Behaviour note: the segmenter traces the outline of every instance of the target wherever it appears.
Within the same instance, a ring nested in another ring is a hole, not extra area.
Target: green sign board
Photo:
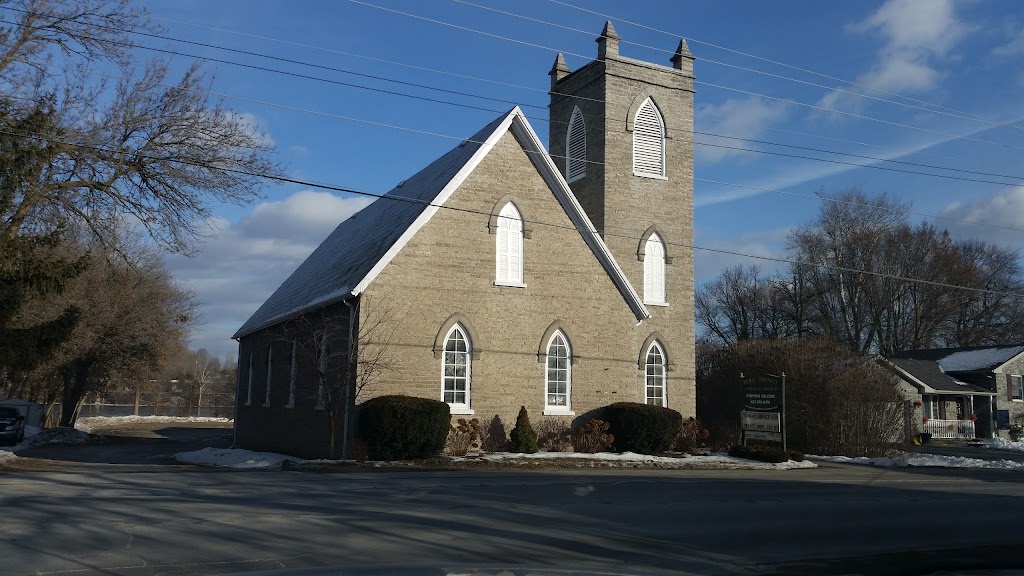
[[[784,396],[784,377],[769,375],[759,375],[743,379],[744,410],[751,411],[768,411],[779,412],[783,410]]]

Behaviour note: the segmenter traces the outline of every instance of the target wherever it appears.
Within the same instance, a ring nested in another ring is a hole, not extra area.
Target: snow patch
[[[26,432],[26,442],[33,446],[55,444],[76,444],[95,443],[107,441],[104,437],[91,434],[85,431],[72,428],[56,427],[58,428],[49,428],[38,431],[30,440]]]
[[[943,372],[970,371],[988,369],[1001,364],[1024,351],[1024,346],[1016,346],[1014,347],[996,347],[956,352],[939,360],[938,365]]]
[[[241,449],[221,449],[208,447],[197,451],[177,453],[174,458],[179,462],[204,466],[236,468],[243,469],[264,469],[279,468],[285,461],[304,462],[303,459],[292,456],[274,453],[253,451]]]
[[[1024,441],[1013,441],[1003,438],[994,438],[990,439],[984,439],[980,440],[981,444],[990,448],[1013,451],[1024,452]]]
[[[79,418],[76,423],[75,428],[87,432],[99,428],[109,428],[130,423],[186,423],[219,422],[223,423],[232,422],[230,418],[218,417],[193,417],[157,416],[131,416],[106,417],[102,416]]]
[[[927,454],[913,454],[899,452],[890,457],[879,457],[875,458],[861,457],[830,456],[808,455],[807,458],[828,462],[836,463],[870,465],[884,467],[935,467],[956,468],[1024,470],[1024,464],[1007,460],[987,460],[962,457]]]
[[[781,463],[767,463],[732,457],[724,453],[696,456],[655,456],[630,452],[616,453],[604,452],[596,453],[558,452],[541,452],[530,454],[501,452],[484,454],[472,460],[493,461],[522,460],[574,460],[597,461],[616,463],[632,463],[655,464],[692,468],[706,467],[743,469],[772,470],[805,469],[818,467],[813,462],[805,461],[797,462],[792,460]],[[451,458],[455,461],[467,461],[472,459],[462,458]]]
[[[0,449],[0,468],[9,465],[19,458],[11,451],[7,449]]]

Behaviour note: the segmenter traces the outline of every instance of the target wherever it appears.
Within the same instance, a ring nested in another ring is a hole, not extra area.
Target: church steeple
[[[619,43],[621,39],[610,20],[606,22],[600,36],[595,40],[598,44],[598,59],[603,60],[609,57],[613,58],[619,56]]]

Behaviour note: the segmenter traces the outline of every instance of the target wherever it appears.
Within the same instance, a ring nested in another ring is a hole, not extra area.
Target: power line
[[[627,24],[677,38],[685,37],[691,42],[783,67],[865,89],[878,93],[916,103],[937,110],[944,110],[961,114],[982,122],[992,122],[982,117],[955,109],[941,106],[893,92],[884,90],[864,84],[793,65],[720,45],[688,36],[678,35],[646,25],[594,11],[559,0],[547,0],[550,2],[571,8],[580,11],[600,16],[607,19],[620,21]],[[1013,124],[1000,124],[999,125],[1018,129],[1022,128]]]
[[[664,244],[673,246],[793,265],[800,267],[810,267],[835,271],[846,272],[978,293],[1024,298],[1024,294],[965,286],[860,269],[774,257],[754,255],[741,252],[662,240]],[[181,164],[292,184],[392,201],[407,202],[432,207],[488,217],[492,216],[491,212],[450,206],[412,198],[369,192],[358,189],[314,182],[306,180],[238,169],[212,166],[202,163],[178,159],[173,161]],[[22,133],[0,128],[0,133],[18,137],[40,139],[65,145],[103,152],[118,152],[108,148],[64,141],[50,136],[36,133]],[[581,234],[601,234],[594,228],[585,230],[578,227],[535,220],[524,220],[524,223],[575,231]],[[640,241],[642,237],[610,232],[606,230],[600,235]],[[156,157],[145,154],[137,154],[137,157],[151,159]],[[168,158],[156,158],[164,162]]]
[[[694,79],[695,84],[721,89],[725,89],[820,110],[919,131],[946,136],[952,139],[969,141],[1024,151],[1024,147],[1016,146],[995,141],[971,137],[885,120],[870,116],[842,111],[832,108],[805,103],[790,99],[768,95],[746,90],[733,88]],[[559,52],[588,60],[603,61],[599,58],[594,58],[570,51],[563,51],[550,47],[471,28],[439,20],[370,3],[363,0],[347,0],[353,3],[449,27],[552,52]]]
[[[965,113],[951,112],[896,101],[888,99],[798,79],[743,66],[715,60],[703,56],[699,58],[702,62],[767,76],[827,90],[852,95],[898,106],[935,113],[942,115],[980,122],[999,127],[1005,127],[1024,132],[1024,128],[1011,124],[992,121]],[[592,35],[592,32],[520,14],[482,5],[466,0],[451,0],[454,2],[481,9],[586,35]],[[675,51],[623,39],[619,39],[620,43],[632,45],[673,55]]]

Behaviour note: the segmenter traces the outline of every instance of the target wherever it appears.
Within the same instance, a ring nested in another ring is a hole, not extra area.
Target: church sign
[[[740,418],[744,446],[750,440],[779,442],[786,450],[785,420],[785,375],[759,375],[745,378],[741,375],[744,403]]]

